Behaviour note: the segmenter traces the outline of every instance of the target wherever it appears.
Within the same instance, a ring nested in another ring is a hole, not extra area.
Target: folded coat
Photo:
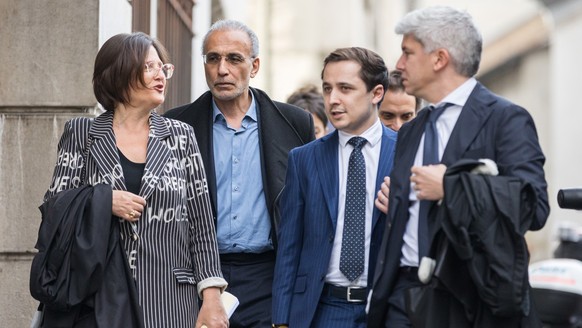
[[[112,191],[111,186],[103,184],[92,186],[84,186],[60,192],[40,206],[42,221],[39,231],[36,247],[39,251],[33,259],[30,278],[30,293],[45,306],[42,327],[143,327],[143,316],[138,301],[135,283],[130,273],[123,247],[120,241],[119,223],[112,215]]]
[[[437,210],[437,219],[431,227],[434,235],[430,253],[437,263],[433,279],[428,285],[413,289],[407,294],[407,304],[415,327],[539,327],[540,323],[529,296],[528,270],[529,255],[524,234],[529,229],[536,211],[536,194],[531,185],[514,177],[473,174],[468,171],[482,163],[475,160],[461,160],[447,169],[443,184],[446,197]]]

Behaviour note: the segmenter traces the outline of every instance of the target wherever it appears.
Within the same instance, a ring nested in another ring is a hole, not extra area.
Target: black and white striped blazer
[[[137,225],[121,220],[121,232],[129,263],[136,281],[146,327],[194,327],[198,310],[197,291],[212,286],[224,287],[226,283],[222,278],[217,250],[215,227],[213,221],[205,171],[192,127],[187,124],[151,113],[150,127],[145,168],[139,194],[148,202]],[[76,118],[67,122],[58,147],[58,157],[51,184],[45,196],[45,200],[61,191],[80,186],[84,176],[87,184],[107,183],[115,190],[126,190],[124,179],[112,126],[113,112],[107,111],[94,119]],[[84,156],[86,150],[86,162]]]

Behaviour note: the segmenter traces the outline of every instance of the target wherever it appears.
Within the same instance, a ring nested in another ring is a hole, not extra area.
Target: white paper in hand
[[[239,301],[237,297],[236,297],[232,294],[228,292],[224,291],[221,295],[221,299],[226,312],[229,318],[230,318],[239,304]]]

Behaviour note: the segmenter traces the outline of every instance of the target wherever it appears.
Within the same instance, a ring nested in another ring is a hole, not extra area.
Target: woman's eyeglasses
[[[149,62],[145,64],[145,72],[150,73],[154,73],[154,77],[155,76],[160,73],[158,72],[161,70],[165,78],[165,79],[169,79],[172,77],[174,70],[174,65],[169,63],[163,64],[159,62]]]

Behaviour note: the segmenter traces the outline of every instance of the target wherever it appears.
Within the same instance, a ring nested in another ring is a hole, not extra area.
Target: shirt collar
[[[467,101],[471,93],[476,86],[477,82],[475,78],[471,77],[466,81],[450,93],[439,103],[434,105],[436,107],[445,103],[449,103],[463,107]]]
[[[244,117],[247,118],[247,117],[251,119],[255,122],[257,122],[257,114],[255,98],[253,93],[249,91],[249,93],[251,96],[251,103],[247,112]],[[219,118],[223,120],[224,120],[224,117],[213,98],[212,102],[213,114],[214,119],[213,122],[216,122]]]
[[[378,117],[374,124],[360,135],[358,136],[365,138],[372,148],[381,140],[383,132],[383,127]],[[342,147],[346,147],[349,140],[356,135],[353,135],[340,130],[338,130],[339,143]]]

